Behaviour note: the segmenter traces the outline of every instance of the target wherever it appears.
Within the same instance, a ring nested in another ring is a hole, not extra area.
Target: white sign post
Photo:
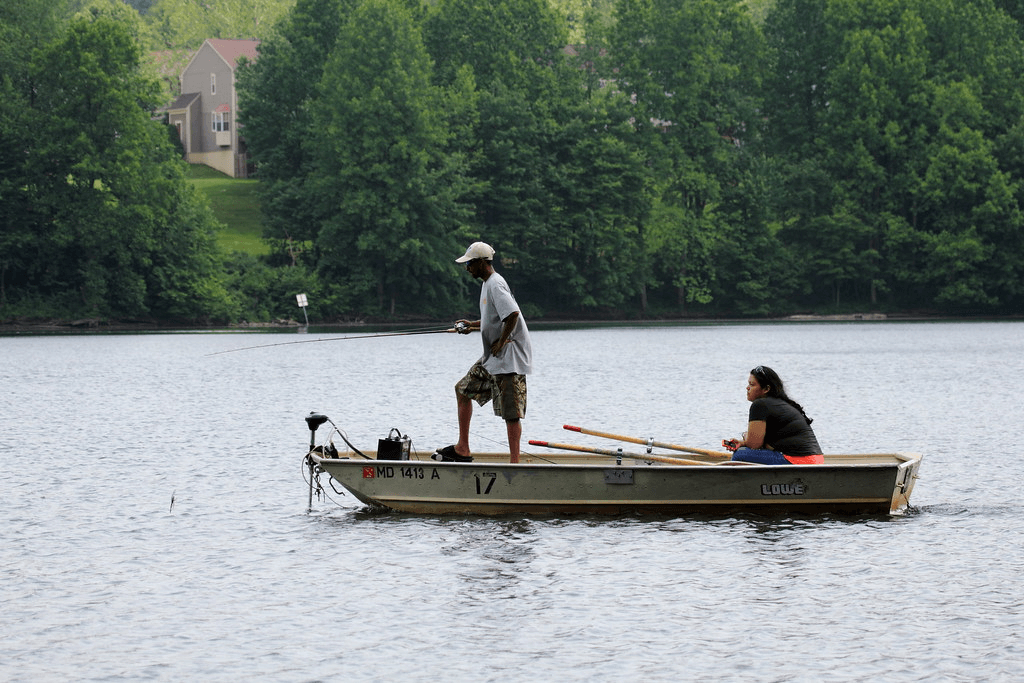
[[[306,309],[308,305],[307,296],[304,292],[296,295],[297,303],[300,308],[302,308],[306,322],[306,326],[308,326],[308,316],[306,312]]]

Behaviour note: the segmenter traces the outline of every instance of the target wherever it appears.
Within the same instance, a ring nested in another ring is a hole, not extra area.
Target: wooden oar
[[[563,425],[564,429],[590,435],[644,445],[686,452],[719,458],[731,458],[733,454],[726,452],[721,452],[703,449],[689,447],[632,437],[591,430],[576,426],[570,425]]]
[[[615,457],[622,457],[659,462],[674,465],[692,465],[709,466],[713,463],[649,454],[637,454],[622,452],[616,450],[600,449],[581,446],[571,444],[555,443],[537,440],[530,440],[528,444],[551,448],[583,452]]]

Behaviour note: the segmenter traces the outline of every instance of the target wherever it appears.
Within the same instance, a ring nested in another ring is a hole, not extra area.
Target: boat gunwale
[[[762,465],[753,463],[725,466],[732,461],[710,462],[703,464],[672,464],[645,460],[641,457],[623,455],[622,462],[524,462],[514,463],[497,460],[475,460],[471,462],[438,461],[429,458],[421,459],[396,460],[371,458],[360,458],[353,456],[325,457],[315,452],[308,453],[317,464],[349,462],[360,464],[386,464],[402,466],[421,465],[462,468],[507,467],[518,469],[578,468],[595,468],[604,469],[616,467],[698,470],[710,468],[739,471],[784,469],[788,471],[808,469],[897,468],[908,466],[922,460],[922,455],[917,453],[856,454],[825,456],[849,458],[848,462],[828,462],[817,464]],[[852,461],[858,458],[869,458],[877,454],[879,461]],[[508,457],[501,454],[481,454],[481,456]],[[890,459],[883,461],[882,457]]]

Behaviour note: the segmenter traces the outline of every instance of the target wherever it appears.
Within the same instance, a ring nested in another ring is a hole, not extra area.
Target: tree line
[[[45,0],[25,0],[0,5],[0,318],[19,316],[109,316],[172,320],[226,319],[241,312],[225,285],[222,260],[214,243],[215,222],[208,207],[185,180],[185,168],[166,127],[152,119],[150,113],[161,105],[158,82],[143,75],[141,46],[126,23],[110,16],[89,14],[67,22],[63,5]]]
[[[23,38],[34,24],[27,9],[2,8],[4,70],[0,201],[19,212],[0,237],[0,307],[56,300],[110,314],[180,315],[212,319],[292,315],[295,291],[307,291],[318,319],[447,315],[474,307],[469,284],[452,262],[471,240],[488,241],[528,316],[779,315],[802,311],[926,311],[953,314],[1020,314],[1024,300],[1022,197],[1024,131],[1022,9],[1009,0],[782,0],[758,3],[725,0],[512,0],[297,0],[261,43],[259,60],[239,70],[240,122],[257,168],[271,258],[220,257],[208,245],[212,219],[186,190],[167,133],[148,120],[150,83],[139,76],[138,39],[108,12],[97,11],[58,31],[27,58],[19,56],[6,18],[17,11]],[[134,126],[111,127],[113,101]],[[149,264],[162,258],[166,277],[153,279]]]
[[[317,274],[342,306],[388,313],[430,309],[462,295],[448,257],[474,238],[492,242],[520,297],[539,313],[609,311],[767,315],[810,309],[937,310],[956,313],[1021,311],[1023,281],[1021,220],[1022,46],[1018,7],[985,0],[777,0],[757,19],[746,3],[729,0],[619,0],[609,7],[583,3],[576,28],[584,41],[569,44],[566,16],[542,0],[404,2],[400,0],[302,0],[241,78],[243,120],[262,183],[270,236],[283,260],[285,253]]]

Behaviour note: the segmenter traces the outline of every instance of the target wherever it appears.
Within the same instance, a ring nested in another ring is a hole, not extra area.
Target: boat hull
[[[898,512],[907,508],[922,456],[915,454],[829,456],[825,465],[735,466],[716,464],[681,466],[648,463],[638,460],[567,458],[511,464],[499,454],[477,458],[471,463],[453,463],[414,459],[403,461],[345,458],[323,458],[311,453],[312,462],[365,504],[409,513],[502,515],[515,514],[593,514],[711,512],[739,509],[768,512],[787,512],[871,514]]]

